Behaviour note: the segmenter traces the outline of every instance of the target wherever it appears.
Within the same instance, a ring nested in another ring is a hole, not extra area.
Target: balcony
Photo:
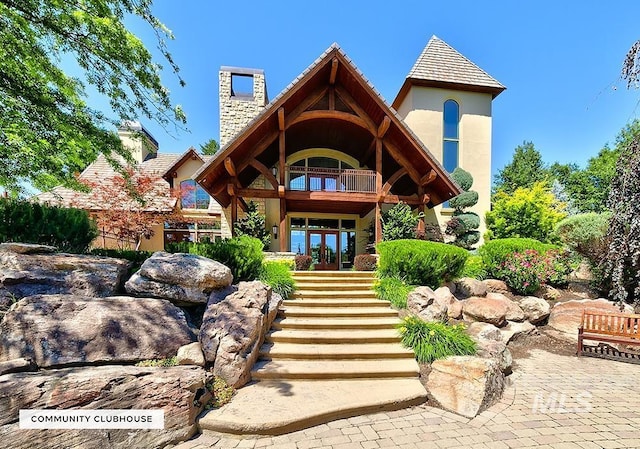
[[[296,166],[287,166],[286,168],[288,183],[287,188],[292,191],[344,192],[347,193],[376,193],[376,172],[371,170],[343,169],[320,168]]]

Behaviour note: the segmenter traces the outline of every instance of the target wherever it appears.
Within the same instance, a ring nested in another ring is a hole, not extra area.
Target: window
[[[212,242],[221,239],[221,223],[220,218],[202,222],[164,222],[164,240],[165,244],[175,242]]]
[[[444,123],[443,144],[443,166],[448,172],[452,172],[458,166],[459,146],[459,104],[453,100],[448,100],[444,103],[443,118]]]
[[[289,189],[302,191],[306,190],[315,191],[345,191],[346,187],[343,182],[350,175],[345,175],[344,170],[354,170],[351,165],[337,159],[326,157],[311,157],[297,161],[289,166]]]
[[[185,180],[180,183],[180,189],[181,209],[208,209],[209,207],[210,198],[207,192],[193,180]]]

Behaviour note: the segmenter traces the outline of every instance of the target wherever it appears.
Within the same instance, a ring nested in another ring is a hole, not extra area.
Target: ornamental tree
[[[265,215],[259,212],[258,206],[254,201],[250,201],[247,205],[245,216],[237,221],[234,226],[235,236],[247,236],[257,238],[262,242],[264,249],[266,249],[270,246],[271,239],[269,231],[266,227],[266,220]]]
[[[449,201],[449,205],[455,209],[452,219],[447,222],[445,233],[456,237],[452,243],[466,249],[470,249],[480,240],[480,234],[478,230],[480,223],[480,219],[479,215],[473,212],[464,210],[471,207],[478,203],[478,193],[470,189],[473,183],[473,178],[470,173],[458,167],[453,172],[451,175],[461,188],[463,192]]]
[[[411,239],[415,238],[418,224],[420,220],[424,215],[421,211],[419,214],[414,214],[410,206],[405,203],[397,203],[390,209],[381,214],[382,228],[382,238],[384,241],[404,239]]]
[[[155,35],[157,46],[164,59],[177,77],[178,69],[166,47],[166,39],[173,39],[172,33],[151,13],[152,0],[93,0],[71,1],[35,0],[0,0],[0,185],[9,191],[20,193],[23,183],[29,183],[43,191],[60,184],[79,188],[75,175],[102,152],[114,166],[119,166],[117,154],[130,161],[131,157],[114,132],[107,129],[123,120],[145,117],[165,127],[181,127],[185,120],[183,110],[171,103],[169,91],[160,80],[161,66],[155,62],[143,42],[126,28],[125,21],[134,16],[147,24]],[[88,85],[109,101],[111,111],[95,111],[86,104]],[[61,67],[61,58],[75,63],[80,74],[69,75]],[[121,174],[126,175],[126,170],[120,168]],[[185,84],[178,75],[179,84]]]

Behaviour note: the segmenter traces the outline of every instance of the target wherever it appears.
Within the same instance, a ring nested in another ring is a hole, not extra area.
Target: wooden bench
[[[637,363],[640,363],[640,355],[631,353],[622,352],[608,345],[598,351],[597,348],[589,348],[590,350],[586,352],[583,340],[589,340],[607,343],[616,343],[624,345],[640,345],[640,315],[625,314],[619,313],[606,313],[593,310],[584,310],[582,314],[580,327],[578,331],[578,348],[577,355],[587,355],[605,358],[623,359]]]

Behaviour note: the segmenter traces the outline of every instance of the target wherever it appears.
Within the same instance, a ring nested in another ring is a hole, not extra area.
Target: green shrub
[[[611,217],[611,212],[600,213],[602,214],[593,213],[579,214],[564,219],[556,225],[554,231],[560,240],[566,245],[574,251],[588,259],[593,266],[596,266],[605,255],[609,245],[609,241],[606,237]]]
[[[295,270],[298,271],[307,271],[311,268],[312,262],[312,257],[308,255],[296,255],[295,258]]]
[[[400,277],[383,277],[374,283],[373,288],[378,298],[384,300],[389,301],[396,309],[406,309],[407,305],[407,299],[408,295],[415,287],[406,283]]]
[[[0,198],[0,243],[7,242],[17,242],[49,245],[57,247],[61,252],[82,253],[87,251],[91,242],[99,235],[95,223],[84,210],[43,205],[22,200],[7,198]]]
[[[410,206],[404,203],[398,203],[387,211],[384,211],[381,216],[382,226],[382,236],[383,240],[387,241],[403,239],[411,239],[416,237],[417,227],[419,220],[425,215],[422,213],[414,214]]]
[[[415,352],[418,363],[432,363],[434,360],[456,355],[472,355],[476,353],[476,344],[466,332],[463,324],[451,326],[444,323],[436,322],[426,322],[415,316],[408,316],[398,325],[398,329],[402,337],[402,342],[405,347],[411,348]]]
[[[467,277],[476,279],[481,280],[487,279],[487,274],[486,269],[481,256],[477,255],[470,255],[467,259],[464,266],[460,277]]]
[[[207,409],[219,408],[230,402],[235,393],[235,389],[229,385],[224,379],[218,376],[215,376],[206,383],[206,388],[212,393],[213,397],[212,401],[204,407]]]
[[[508,256],[516,252],[523,252],[527,250],[535,250],[542,254],[553,249],[557,251],[561,249],[559,246],[543,243],[535,239],[523,238],[508,238],[506,239],[499,239],[488,241],[478,249],[478,253],[481,257],[485,267],[488,277],[493,278],[498,278],[498,274],[500,267]]]
[[[460,276],[468,255],[466,250],[451,245],[435,242],[416,240],[398,240],[379,243],[376,248],[379,254],[378,271],[381,278],[388,277],[398,277],[404,279],[408,284],[426,286],[436,289],[444,283]]]
[[[128,260],[133,263],[130,271],[133,273],[138,270],[141,266],[153,253],[148,251],[122,250],[117,249],[95,248],[88,252],[92,255],[110,257]]]
[[[357,271],[375,271],[377,267],[377,257],[372,254],[360,254],[355,257],[354,262],[354,269]]]
[[[260,280],[271,287],[274,292],[280,294],[283,299],[288,299],[295,290],[296,289],[296,285],[291,273],[290,262],[274,261],[265,261],[262,266],[262,270],[260,276]]]
[[[265,215],[260,213],[258,209],[258,205],[254,202],[250,201],[247,206],[247,209],[244,217],[238,220],[234,225],[235,235],[239,237],[242,236],[254,237],[261,241],[265,250],[269,247],[271,240],[270,231],[266,228]]]
[[[447,223],[445,233],[455,237],[452,244],[467,249],[471,249],[480,240],[480,233],[478,230],[480,223],[480,219],[479,215],[466,209],[474,206],[478,201],[478,193],[470,189],[473,184],[473,178],[471,174],[459,167],[453,171],[451,175],[461,188],[463,192],[449,201],[449,206],[455,209],[453,216]]]
[[[173,243],[168,244],[166,248],[169,252],[175,253],[180,252],[194,254],[209,258],[218,261],[231,269],[235,283],[242,281],[248,281],[258,279],[261,273],[264,256],[262,252],[263,244],[261,241],[255,238],[246,236],[242,236],[208,243],[191,243],[187,242]]]
[[[547,242],[551,241],[555,236],[553,232],[554,226],[567,215],[564,211],[565,205],[557,200],[544,182],[537,182],[530,188],[518,188],[512,193],[500,191],[494,195],[492,202],[492,210],[486,213],[487,239],[520,238],[531,238]]]

